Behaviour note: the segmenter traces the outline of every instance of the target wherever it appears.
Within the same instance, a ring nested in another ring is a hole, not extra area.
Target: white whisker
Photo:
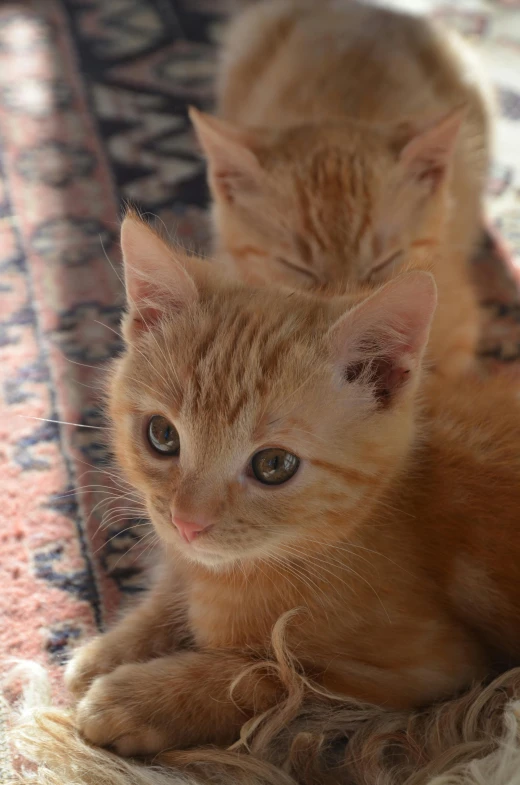
[[[117,532],[107,540],[98,548],[94,552],[93,550],[93,555],[97,555],[101,551],[113,540],[121,536],[134,529],[148,525],[144,523],[139,523],[121,530]],[[142,541],[145,538],[142,538],[133,545],[135,545]]]
[[[61,421],[53,419],[19,414],[16,416],[21,418],[52,423],[57,424],[64,425],[68,425],[77,427],[93,429],[100,430],[106,430],[106,428],[102,426],[97,426],[82,424],[66,421]]]

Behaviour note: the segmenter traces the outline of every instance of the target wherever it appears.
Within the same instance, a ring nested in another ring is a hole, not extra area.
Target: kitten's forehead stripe
[[[344,155],[330,150],[322,150],[314,156],[304,176],[295,179],[295,189],[299,207],[302,232],[299,241],[302,257],[309,261],[312,254],[308,249],[311,238],[320,253],[326,254],[333,250],[338,254],[342,255],[347,251],[358,254],[363,237],[371,227],[372,202],[368,175],[362,162],[350,155],[346,161]],[[317,200],[315,194],[320,194],[321,199]]]
[[[357,252],[361,245],[362,239],[372,226],[371,209],[371,197],[368,183],[366,177],[361,177],[360,180],[363,193],[363,200],[359,199],[360,220],[358,229],[353,242],[353,247]]]
[[[338,476],[341,479],[347,482],[366,484],[379,483],[379,478],[352,467],[347,468],[343,467],[339,467],[329,462],[317,459],[311,459],[310,463],[315,466],[324,470],[331,474]]]
[[[257,303],[228,303],[228,310],[215,310],[216,322],[207,325],[194,347],[189,382],[184,392],[183,407],[190,416],[201,416],[215,410],[228,425],[234,425],[244,410],[262,400],[269,392],[270,386],[279,376],[284,360],[302,337],[302,323],[288,308],[267,314],[263,309],[263,300]]]

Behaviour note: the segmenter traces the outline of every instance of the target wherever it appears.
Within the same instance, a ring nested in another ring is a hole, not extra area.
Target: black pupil
[[[281,484],[289,480],[296,472],[299,466],[300,461],[295,455],[279,448],[269,448],[259,452],[253,456],[251,464],[252,469],[255,476],[260,482],[270,485]]]
[[[148,435],[150,443],[155,450],[161,453],[172,455],[178,453],[180,445],[178,433],[176,429],[166,418],[159,416],[155,416],[151,418],[148,429]]]

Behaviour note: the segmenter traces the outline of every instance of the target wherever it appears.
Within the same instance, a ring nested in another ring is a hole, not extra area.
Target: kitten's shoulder
[[[510,453],[516,463],[520,464],[520,386],[504,373],[482,379],[471,373],[456,379],[448,379],[434,373],[428,377],[423,386],[422,395],[423,405],[427,419],[431,422],[436,436],[447,440],[455,445],[474,447],[488,452],[489,458],[498,458],[500,453]]]

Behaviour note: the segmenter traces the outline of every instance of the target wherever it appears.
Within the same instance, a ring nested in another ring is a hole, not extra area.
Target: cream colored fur
[[[165,761],[146,767],[88,745],[79,737],[69,712],[49,706],[49,689],[45,670],[33,663],[26,663],[17,670],[24,672],[26,683],[25,697],[13,719],[12,740],[24,761],[25,770],[9,779],[4,785],[203,785],[316,785],[345,785],[440,785],[520,785],[520,669],[510,671],[485,688],[477,688],[462,698],[409,716],[403,713],[384,713],[376,709],[343,703],[331,708],[325,722],[323,708],[318,705],[303,712],[297,683],[293,683],[294,701],[269,719],[250,741],[253,752],[252,757],[233,752],[172,753],[170,766]],[[335,724],[350,730],[350,742],[345,759],[345,768],[339,769],[336,778],[318,773],[326,751],[326,739],[333,736]],[[388,754],[391,749],[401,754],[392,767]]]

